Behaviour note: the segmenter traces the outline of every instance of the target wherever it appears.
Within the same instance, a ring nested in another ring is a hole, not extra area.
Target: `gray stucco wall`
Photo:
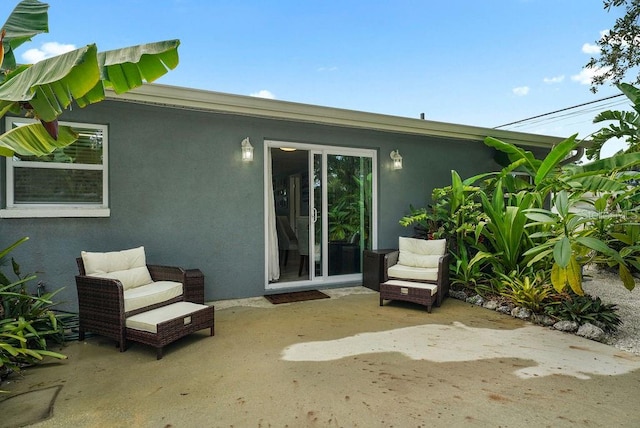
[[[148,262],[201,269],[205,276],[205,299],[213,300],[264,295],[264,277],[263,140],[269,139],[373,149],[379,150],[379,248],[397,247],[397,236],[412,233],[397,223],[411,205],[421,207],[428,204],[432,188],[450,184],[450,169],[456,169],[463,177],[496,168],[492,150],[480,142],[466,142],[417,136],[190,111],[162,107],[107,101],[85,108],[66,112],[63,120],[103,124],[109,125],[109,167],[111,216],[107,218],[0,219],[0,247],[4,248],[20,237],[29,236],[31,240],[12,253],[25,272],[36,272],[49,291],[65,286],[59,297],[62,309],[76,309],[75,276],[77,272],[75,261],[81,251],[111,251],[145,245]],[[243,163],[240,159],[240,141],[249,136],[255,148],[253,163]],[[404,169],[397,171],[391,170],[389,152],[398,148],[404,159]]]

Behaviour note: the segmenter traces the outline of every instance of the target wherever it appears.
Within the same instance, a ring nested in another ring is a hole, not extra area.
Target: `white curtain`
[[[268,217],[267,222],[268,234],[268,281],[276,281],[280,279],[279,256],[279,251],[276,224],[276,217],[272,173],[272,162],[271,157],[269,154],[267,163],[268,169],[268,179],[270,182],[268,186]]]

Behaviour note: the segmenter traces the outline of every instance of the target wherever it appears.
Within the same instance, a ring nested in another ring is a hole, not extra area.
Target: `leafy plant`
[[[468,252],[469,250],[465,244],[458,247],[458,253],[455,255],[454,260],[450,267],[450,283],[453,285],[461,285],[469,288],[476,289],[483,284],[487,282],[486,274],[483,270],[484,265],[481,259],[476,258],[470,259]]]
[[[12,272],[18,280],[11,281],[4,273],[0,273],[0,380],[14,371],[19,371],[22,367],[35,364],[45,357],[51,357],[61,359],[67,358],[59,353],[50,351],[48,347],[50,342],[62,343],[64,339],[63,325],[56,314],[51,310],[54,305],[52,299],[58,291],[40,296],[34,296],[28,293],[25,285],[37,277],[33,274],[21,275],[20,267],[12,257],[11,262]],[[0,262],[4,262],[11,251],[29,238],[23,238],[0,252]]]
[[[135,46],[98,53],[95,43],[33,64],[17,65],[13,51],[39,33],[48,32],[48,4],[35,0],[21,0],[3,25],[0,35],[0,118],[9,112],[18,115],[23,114],[40,120],[40,122],[11,129],[0,136],[0,156],[13,156],[14,152],[24,155],[43,155],[73,143],[78,136],[69,126],[58,126],[58,118],[74,101],[80,108],[104,100],[106,96],[105,89],[109,88],[118,93],[123,93],[142,85],[144,81],[152,82],[177,66],[179,39]]]
[[[542,205],[542,201],[536,198],[536,194],[529,192],[519,192],[512,200],[512,204],[505,204],[502,186],[500,182],[496,187],[494,193],[491,198],[482,192],[482,207],[487,216],[488,220],[479,224],[482,234],[485,238],[481,253],[476,256],[487,259],[496,272],[508,272],[520,269],[526,265],[525,250],[531,246],[529,237],[526,228],[527,219],[525,215],[526,210]]]
[[[582,294],[582,265],[594,262],[617,269],[625,287],[631,290],[636,285],[631,272],[640,268],[639,215],[640,198],[639,173],[634,170],[640,165],[640,153],[628,152],[582,165],[569,162],[581,143],[575,135],[558,142],[543,159],[538,159],[532,152],[491,137],[485,138],[485,144],[497,150],[496,161],[503,167],[499,171],[483,173],[463,180],[455,170],[451,172],[451,186],[434,189],[427,210],[410,207],[411,213],[400,220],[402,226],[412,226],[429,237],[447,238],[451,254],[450,275],[451,282],[473,288],[479,293],[502,293],[506,287],[500,276],[512,272],[543,271],[559,294],[568,286],[575,294]],[[584,210],[581,205],[593,206],[595,210]]]
[[[520,275],[516,272],[513,272],[509,275],[500,274],[504,287],[501,295],[512,301],[515,305],[526,308],[536,313],[541,313],[549,299],[554,293],[554,289],[550,284],[549,278],[545,276],[544,272],[538,272],[531,275]]]
[[[615,332],[622,323],[616,312],[618,309],[615,304],[605,304],[599,297],[593,298],[587,295],[577,295],[573,294],[555,304],[545,306],[545,313],[555,319],[559,320],[574,321],[580,324],[584,324],[588,322],[601,328],[605,331],[611,333]]]
[[[544,242],[528,250],[525,254],[533,256],[532,262],[540,259],[552,257],[554,261],[551,271],[551,282],[559,293],[568,285],[576,294],[583,295],[582,284],[582,266],[591,260],[597,253],[616,262],[619,267],[620,277],[627,289],[632,290],[635,284],[624,260],[616,250],[612,248],[605,242],[595,236],[596,230],[593,226],[593,218],[585,213],[575,211],[570,208],[579,200],[575,194],[570,198],[567,192],[561,191],[555,197],[552,210],[542,209],[533,209],[527,210],[526,216],[533,221],[529,226],[545,226],[544,231],[531,235],[536,237],[545,238]]]

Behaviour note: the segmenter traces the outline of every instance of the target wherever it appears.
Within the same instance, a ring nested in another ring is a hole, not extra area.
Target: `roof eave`
[[[160,105],[169,107],[249,116],[339,126],[418,135],[425,135],[446,138],[482,141],[487,135],[517,145],[548,148],[563,140],[563,138],[464,125],[335,108],[231,94],[158,84],[145,84],[140,87],[123,94],[119,94],[107,89],[107,99],[146,104]]]

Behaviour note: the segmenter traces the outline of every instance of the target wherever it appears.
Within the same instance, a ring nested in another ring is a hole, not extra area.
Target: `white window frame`
[[[84,128],[95,128],[102,131],[102,165],[43,162],[15,161],[12,157],[6,157],[6,177],[5,184],[6,198],[5,205],[0,211],[0,218],[33,218],[56,217],[110,217],[108,193],[108,127],[104,125],[78,122],[59,122],[59,125]],[[22,204],[14,202],[14,170],[21,167],[34,168],[95,170],[102,170],[102,203],[71,204],[65,203]],[[16,117],[7,117],[5,121],[5,130],[13,129],[15,123],[35,123],[35,120]]]

